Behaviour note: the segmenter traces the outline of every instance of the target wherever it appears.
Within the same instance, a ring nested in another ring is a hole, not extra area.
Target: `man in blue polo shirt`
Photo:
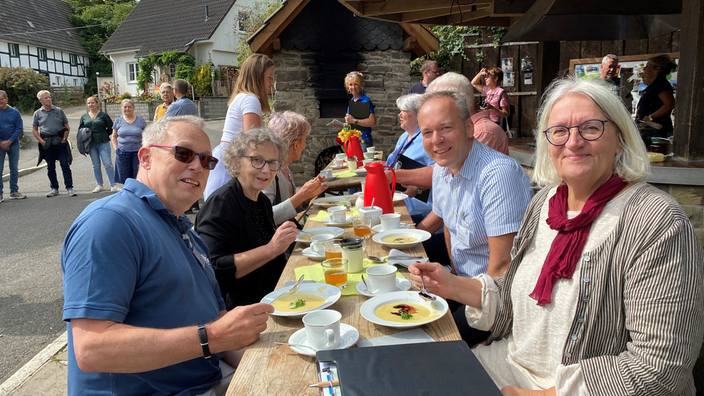
[[[197,115],[197,108],[193,101],[191,101],[187,96],[189,84],[183,79],[178,79],[174,81],[173,92],[176,100],[170,104],[164,116],[165,117],[169,117],[183,115]]]
[[[140,169],[136,179],[129,179],[121,192],[93,203],[77,218],[66,236],[61,258],[65,304],[63,317],[68,323],[69,346],[68,395],[177,395],[224,394],[239,357],[238,351],[255,341],[266,327],[267,314],[275,311],[270,304],[260,304],[238,307],[227,313],[210,261],[207,247],[183,213],[203,191],[211,167],[215,164],[202,119],[190,115],[163,119],[149,126],[143,134],[143,146],[139,152]]]
[[[18,191],[18,180],[19,174],[18,169],[18,165],[20,150],[19,137],[23,129],[23,122],[19,111],[13,108],[8,106],[8,97],[5,91],[0,90],[0,173],[2,175],[6,153],[9,159],[10,177],[10,199],[23,199],[27,197]],[[3,182],[0,178],[0,202],[3,202]]]

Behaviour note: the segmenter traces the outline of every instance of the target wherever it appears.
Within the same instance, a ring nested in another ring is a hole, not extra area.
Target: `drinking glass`
[[[342,258],[342,250],[340,245],[335,243],[334,244],[334,240],[329,240],[324,243],[325,249],[325,255],[326,259],[341,258]]]
[[[347,287],[347,260],[340,258],[326,259],[322,264],[326,283],[339,288],[339,289],[343,289]]]
[[[362,217],[359,219],[355,220],[353,224],[354,228],[354,232],[357,237],[365,238],[365,239],[369,237],[371,233],[371,218],[367,217]]]

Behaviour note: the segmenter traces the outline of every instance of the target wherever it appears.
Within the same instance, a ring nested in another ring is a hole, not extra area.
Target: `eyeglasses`
[[[241,156],[244,158],[249,158],[251,163],[252,167],[256,169],[262,169],[268,163],[270,171],[278,171],[282,165],[282,161],[276,160],[267,161],[261,158],[253,156]]]
[[[159,145],[150,145],[149,148],[153,147],[162,148],[174,148],[174,158],[179,161],[185,163],[190,164],[194,159],[197,155],[199,157],[201,166],[210,170],[214,170],[219,160],[211,155],[200,154],[188,148],[179,146]]]
[[[577,128],[580,135],[584,140],[591,141],[597,140],[603,135],[605,128],[605,123],[611,122],[607,120],[599,120],[593,119],[582,122],[580,125],[568,127],[564,126],[553,126],[544,131],[543,131],[549,143],[556,146],[562,146],[569,140],[570,134],[570,130],[573,128]]]

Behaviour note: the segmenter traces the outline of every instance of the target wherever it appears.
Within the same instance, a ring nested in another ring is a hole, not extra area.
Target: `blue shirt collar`
[[[168,210],[153,190],[141,182],[135,179],[130,178],[126,180],[125,184],[123,189],[128,191],[134,194],[140,198],[144,200],[156,211],[164,211],[168,212]]]
[[[463,176],[462,177],[467,180],[471,180],[473,175],[472,171],[473,169],[472,164],[479,155],[478,151],[479,151],[478,145],[482,144],[472,137],[472,146],[469,153],[464,162],[460,170],[457,175]],[[449,168],[442,168],[441,176],[446,179],[452,179],[453,176]]]

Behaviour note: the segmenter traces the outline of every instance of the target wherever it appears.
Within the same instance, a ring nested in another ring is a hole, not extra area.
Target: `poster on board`
[[[505,87],[513,87],[515,84],[515,78],[513,70],[513,58],[512,57],[508,58],[502,58],[501,68],[503,72],[503,80],[502,85]]]

